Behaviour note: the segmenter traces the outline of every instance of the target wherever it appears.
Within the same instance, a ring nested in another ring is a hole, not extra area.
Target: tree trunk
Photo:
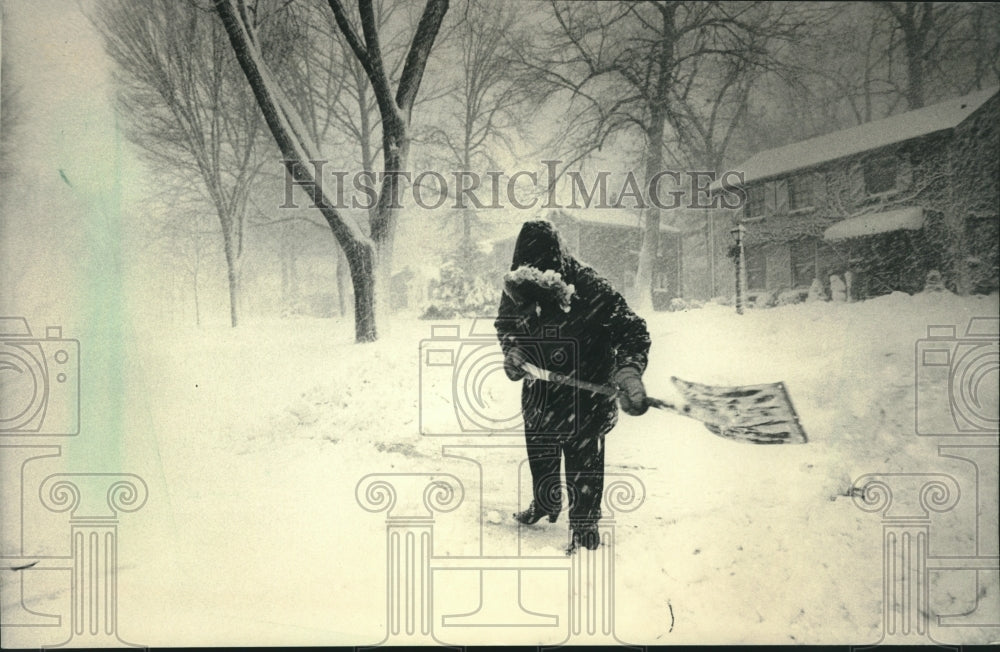
[[[375,256],[371,248],[358,243],[351,243],[345,252],[355,294],[354,310],[355,320],[355,334],[357,342],[369,342],[377,340],[376,317]]]
[[[650,202],[645,212],[646,217],[639,255],[635,289],[635,308],[641,311],[653,310],[652,293],[653,277],[659,245],[660,227],[660,208]],[[661,170],[663,162],[662,146],[664,129],[664,114],[655,110],[651,118],[652,123],[646,134],[648,151],[646,158],[645,178],[647,186],[650,179]]]
[[[646,144],[647,148],[644,191],[648,191],[650,181],[663,168],[663,141],[671,71],[673,67],[674,25],[675,4],[661,10],[662,37],[657,45],[657,76],[654,96],[649,103],[650,117],[646,129]],[[646,221],[643,233],[636,276],[636,309],[641,310],[653,310],[652,293],[653,275],[659,246],[660,226],[660,208],[650,201],[646,211]]]
[[[200,302],[198,290],[198,278],[196,273],[193,277],[193,286],[194,302],[196,322],[196,327],[200,328],[201,323],[200,318]]]
[[[229,294],[231,327],[238,326],[240,314],[240,293],[241,272],[240,267],[241,261],[233,240],[233,236],[224,229],[224,246],[227,269],[227,277]]]
[[[383,117],[383,159],[386,176],[383,182],[375,212],[371,217],[371,235],[376,244],[374,281],[375,291],[374,311],[379,316],[388,316],[390,309],[390,293],[392,269],[393,247],[398,221],[399,206],[405,189],[405,181],[400,174],[406,170],[410,143],[407,120],[397,113]]]
[[[346,257],[342,249],[339,246],[337,250],[336,275],[336,284],[338,295],[338,301],[339,315],[345,318],[347,310],[348,286],[348,280],[350,277],[350,271]]]
[[[476,249],[473,239],[473,224],[476,214],[472,208],[467,207],[463,209],[462,218],[462,230],[460,246],[462,249],[460,253],[460,259],[463,271],[468,274],[472,274],[476,263]]]
[[[923,73],[923,67],[921,59],[921,51],[923,48],[923,42],[911,43],[911,39],[908,34],[906,39],[907,47],[907,63],[908,75],[907,98],[910,110],[915,110],[924,106]]]
[[[200,315],[200,307],[199,284],[201,255],[199,250],[195,249],[195,259],[192,272],[192,287],[194,296],[194,300],[196,323],[196,327],[200,328],[201,324]]]
[[[356,342],[366,342],[376,339],[373,281],[375,252],[371,242],[353,225],[343,219],[322,189],[321,180],[314,177],[314,171],[306,162],[320,159],[315,143],[308,142],[307,132],[261,58],[261,54],[240,17],[235,4],[230,0],[215,0],[215,6],[225,28],[237,59],[245,75],[272,134],[285,160],[286,167],[294,180],[304,188],[324,216],[340,246],[345,250],[355,290],[355,306]]]
[[[392,243],[390,239],[388,242],[381,242],[377,253],[375,273],[375,298],[374,305],[375,313],[379,320],[383,334],[387,333],[391,327],[391,320],[388,318],[391,310]]]
[[[391,272],[391,254],[398,209],[393,207],[401,196],[402,181],[397,173],[405,170],[409,145],[408,127],[413,105],[431,48],[448,7],[448,0],[428,0],[410,46],[394,98],[381,58],[376,22],[371,1],[359,3],[364,33],[364,43],[351,24],[342,5],[334,0],[328,2],[338,27],[371,81],[382,119],[383,168],[386,172],[368,237],[354,224],[344,220],[324,192],[320,182],[306,162],[320,159],[318,145],[309,141],[308,131],[262,60],[260,50],[234,0],[215,0],[215,5],[237,58],[293,178],[307,190],[324,216],[347,257],[355,292],[356,341],[372,341],[377,338],[376,319],[377,306],[388,305],[388,279]]]
[[[376,239],[376,247],[373,258],[374,268],[372,282],[372,287],[374,294],[371,311],[378,319],[378,323],[382,325],[383,333],[387,331],[388,323],[387,318],[390,312],[390,293],[392,269],[392,250],[396,226],[398,209],[380,206],[374,224],[381,224],[384,229]],[[387,190],[383,189],[383,195]]]
[[[893,8],[891,4],[886,4],[903,33],[907,70],[907,82],[906,95],[909,109],[914,110],[924,106],[924,74],[923,59],[928,33],[934,17],[934,4],[930,3],[907,2],[903,8],[899,10]]]

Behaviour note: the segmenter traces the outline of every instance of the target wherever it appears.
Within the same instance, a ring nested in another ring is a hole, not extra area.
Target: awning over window
[[[867,236],[904,229],[915,230],[922,228],[924,221],[924,211],[920,206],[877,213],[868,214],[846,219],[834,224],[825,230],[823,239],[830,241]]]

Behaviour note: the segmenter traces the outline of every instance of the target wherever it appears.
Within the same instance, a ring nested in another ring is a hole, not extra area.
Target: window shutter
[[[851,203],[856,206],[862,202],[865,196],[865,182],[864,169],[862,165],[856,163],[850,166],[847,172],[848,176],[849,198]]]
[[[763,215],[765,187],[762,183],[752,187],[748,190],[747,201],[744,207],[744,217],[749,218],[761,217]]]
[[[909,157],[904,155],[899,158],[897,168],[897,174],[895,186],[895,189],[900,190],[906,190],[912,185],[912,166],[910,162]]]
[[[764,209],[764,214],[769,216],[776,214],[776,193],[775,195],[776,186],[775,182],[769,182],[765,184]]]
[[[818,175],[814,173],[806,173],[801,178],[801,187],[802,189],[800,201],[800,207],[813,207],[817,206],[818,198],[818,187],[820,183],[820,179]]]
[[[775,213],[779,215],[783,215],[788,213],[788,183],[787,179],[782,179],[775,182]]]
[[[822,206],[828,206],[830,203],[830,198],[829,173],[820,172],[811,176],[810,193],[810,204],[818,208]]]

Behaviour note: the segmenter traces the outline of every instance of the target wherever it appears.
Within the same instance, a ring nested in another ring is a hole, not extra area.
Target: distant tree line
[[[635,169],[645,181],[666,167],[719,170],[756,151],[876,119],[996,83],[1000,74],[1000,8],[992,3],[638,2],[505,2],[429,0],[424,4],[387,0],[289,2],[285,0],[109,0],[98,5],[92,17],[116,66],[117,103],[128,137],[162,183],[163,193],[151,199],[165,210],[164,225],[149,236],[162,242],[192,281],[195,298],[207,245],[216,237],[225,263],[231,325],[240,323],[248,235],[253,231],[282,262],[282,291],[291,295],[299,278],[295,260],[303,233],[329,233],[336,244],[338,295],[343,300],[351,283],[356,340],[375,340],[386,320],[394,247],[408,174],[417,162],[423,169],[513,172],[525,155],[563,161],[556,179],[616,150],[621,169]],[[470,206],[456,209],[440,239],[454,274],[474,276],[484,273],[476,246],[485,233],[483,215]],[[341,210],[317,177],[314,161],[329,161],[341,170],[364,171],[379,180],[376,201],[363,215]],[[636,279],[640,306],[648,306],[662,214],[654,205],[647,209]],[[286,173],[293,177],[303,208],[282,211]]]

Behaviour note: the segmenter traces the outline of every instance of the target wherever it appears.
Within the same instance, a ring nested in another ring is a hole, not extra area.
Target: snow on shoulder
[[[541,289],[548,298],[555,300],[564,312],[569,312],[572,297],[575,292],[575,285],[565,283],[560,273],[550,270],[542,271],[536,268],[525,265],[504,274],[504,285],[505,291],[513,300],[522,300],[537,294],[537,290]]]

